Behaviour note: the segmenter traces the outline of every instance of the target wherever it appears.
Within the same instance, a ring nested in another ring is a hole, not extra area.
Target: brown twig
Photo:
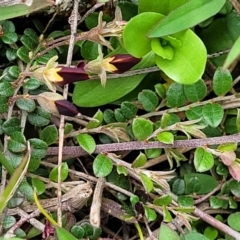
[[[213,145],[221,144],[223,143],[240,142],[240,134],[232,134],[234,135],[229,135],[225,136],[208,138],[204,139],[177,140],[175,140],[173,144],[164,144],[160,142],[156,141],[150,142],[146,142],[136,141],[119,143],[103,144],[97,145],[95,150],[94,153],[97,154],[104,152],[108,152],[132,150],[154,149],[159,148],[196,148],[200,146]],[[83,149],[78,146],[70,146],[68,147],[63,147],[62,152],[63,155],[68,155],[83,156],[87,154]],[[49,147],[47,153],[47,155],[57,155],[58,153],[58,147]]]

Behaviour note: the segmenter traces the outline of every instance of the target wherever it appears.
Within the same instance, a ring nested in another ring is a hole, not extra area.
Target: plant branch
[[[240,134],[232,134],[234,135],[229,135],[225,136],[208,138],[202,139],[178,140],[175,140],[173,144],[164,144],[160,142],[156,141],[150,142],[145,142],[137,141],[118,143],[104,144],[100,144],[96,146],[96,149],[94,153],[97,154],[104,152],[112,152],[117,151],[136,150],[151,149],[162,148],[196,148],[200,146],[213,145],[221,144],[223,143],[240,142]],[[70,146],[66,147],[63,147],[62,152],[63,155],[68,155],[83,156],[88,154],[83,150],[83,149],[78,146]],[[57,155],[58,153],[58,147],[49,147],[47,153],[47,155]]]

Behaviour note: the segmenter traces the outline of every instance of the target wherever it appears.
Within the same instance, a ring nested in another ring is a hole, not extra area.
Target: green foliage
[[[94,141],[93,137],[87,134],[80,134],[77,136],[77,140],[79,144],[87,153],[91,154],[95,151],[96,145],[95,141]]]
[[[94,160],[93,166],[93,170],[96,177],[104,177],[110,174],[112,170],[113,166],[112,160],[103,154],[99,154]]]
[[[67,178],[68,174],[68,165],[65,163],[64,162],[61,166],[61,181],[63,181]],[[52,169],[49,175],[49,179],[55,182],[58,182],[58,167],[56,167]]]

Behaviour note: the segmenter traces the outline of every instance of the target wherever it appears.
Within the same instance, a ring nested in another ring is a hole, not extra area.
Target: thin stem
[[[204,139],[177,140],[175,140],[173,144],[164,144],[160,142],[156,141],[150,142],[146,142],[136,141],[119,143],[103,144],[97,145],[94,153],[97,154],[104,152],[124,151],[129,150],[155,149],[158,148],[196,148],[201,146],[212,145],[222,144],[223,143],[240,142],[240,134],[232,134],[234,135],[229,135],[225,136],[208,138]],[[84,156],[87,154],[83,149],[79,148],[79,146],[71,146],[67,147],[63,147],[62,152],[63,155],[67,155]],[[49,155],[57,155],[58,153],[58,147],[49,147],[47,153]]]

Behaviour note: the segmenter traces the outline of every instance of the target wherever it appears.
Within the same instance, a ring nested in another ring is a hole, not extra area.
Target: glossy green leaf
[[[40,195],[45,192],[45,186],[44,182],[36,178],[33,178],[31,179],[33,187],[36,189],[38,195]]]
[[[91,135],[87,134],[79,134],[77,137],[78,144],[88,153],[91,154],[95,151],[96,145],[94,138]]]
[[[154,111],[157,106],[159,101],[158,97],[156,93],[152,91],[147,89],[148,90],[144,90],[138,94],[138,100],[145,110],[149,112]]]
[[[129,77],[126,77],[113,79],[109,79],[104,89],[99,80],[84,81],[78,82],[75,86],[73,94],[73,103],[78,106],[87,107],[92,107],[104,105],[117,100],[124,96],[130,92],[139,85],[146,75],[147,74],[140,74]],[[150,67],[154,65],[154,58],[153,54],[149,54],[137,65],[132,69],[136,69]]]
[[[61,168],[61,181],[63,181],[67,178],[68,174],[68,167],[67,163],[62,163]],[[51,181],[58,182],[58,166],[54,167],[51,171],[49,175],[49,178]]]
[[[21,98],[22,99],[17,99],[16,104],[21,110],[29,112],[33,112],[35,109],[36,105],[34,100],[33,99]]]
[[[58,226],[54,226],[56,230],[56,233],[58,240],[77,240],[74,236],[65,229]]]
[[[229,184],[229,188],[232,194],[237,197],[239,198],[240,196],[240,182],[236,181],[237,180],[232,180]]]
[[[22,132],[21,132],[16,131],[12,133],[10,138],[8,142],[8,149],[13,152],[16,153],[20,153],[25,151],[26,147],[26,141],[25,137]]]
[[[206,96],[207,92],[207,88],[205,82],[201,79],[195,83],[191,85],[184,85],[184,93],[187,99],[188,100],[192,102],[196,102],[200,101]]]
[[[16,218],[13,216],[5,216],[2,223],[2,226],[5,230],[11,228],[16,222]]]
[[[223,71],[230,67],[231,64],[237,59],[240,54],[240,36],[235,42],[228,55],[224,63],[223,67]]]
[[[17,53],[17,49],[9,48],[6,50],[6,56],[9,61],[12,61],[16,59],[17,58],[17,54],[15,53]]]
[[[121,111],[124,117],[128,119],[131,119],[135,117],[137,113],[138,109],[136,105],[130,102],[125,101],[121,103]]]
[[[219,198],[216,196],[211,196],[210,199],[210,204],[211,208],[216,209],[223,208],[224,200],[220,198]]]
[[[156,220],[157,216],[156,212],[152,209],[146,206],[144,206],[144,209],[145,215],[148,221],[155,221]]]
[[[227,68],[225,71],[220,68],[218,68],[215,73],[213,77],[213,88],[214,92],[217,96],[221,96],[224,95],[231,90],[233,81],[231,74]]]
[[[212,16],[216,14],[222,7],[225,4],[226,0],[200,0],[198,1],[189,1],[184,4],[170,13],[168,16],[163,19],[149,32],[148,37],[151,38],[160,37],[170,35],[192,27]]]
[[[18,77],[21,71],[20,71],[19,67],[14,65],[15,66],[8,67],[4,69],[2,76],[3,76],[2,80],[4,81],[8,81],[12,82],[16,80]]]
[[[147,192],[151,192],[153,188],[153,183],[151,179],[146,175],[142,173],[141,172],[140,177],[144,187]]]
[[[184,94],[184,89],[183,85],[182,85],[178,83],[172,83],[167,92],[167,106],[172,107],[177,107],[181,106],[185,103],[186,99],[185,95]]]
[[[110,174],[112,170],[113,166],[112,160],[105,155],[103,154],[98,154],[94,160],[93,165],[93,170],[96,177],[104,177]]]
[[[40,139],[47,143],[49,145],[55,143],[56,139],[57,141],[58,135],[58,130],[55,125],[50,125],[46,127],[40,132]]]
[[[1,82],[0,85],[0,95],[7,97],[9,97],[13,95],[14,91],[14,89],[11,83],[9,82],[3,81],[5,82]]]
[[[93,120],[91,120],[89,121],[86,127],[89,129],[98,127],[99,126],[102,124],[104,116],[101,110],[99,109],[94,115],[92,118],[95,119]],[[97,120],[95,122],[94,120],[95,120]]]
[[[115,115],[114,116],[114,111],[110,109],[106,109],[103,114],[104,114],[103,117],[104,115],[104,120],[107,124],[111,123],[116,122]]]
[[[38,37],[36,33],[33,29],[27,28],[24,30],[24,34],[20,39],[22,43],[29,51],[35,49],[37,47],[38,43],[39,42]]]
[[[15,32],[15,26],[12,21],[6,20],[7,21],[2,21],[1,24],[2,28],[4,32]]]
[[[146,155],[141,152],[140,153],[137,157],[133,162],[131,166],[133,168],[138,168],[144,166],[144,164],[145,164],[147,160]]]
[[[137,140],[141,141],[145,140],[148,136],[152,134],[153,130],[153,123],[148,120],[144,118],[135,118],[133,121],[132,126],[132,130],[134,135]]]
[[[16,33],[14,32],[5,32],[1,38],[4,43],[7,44],[14,44],[18,39],[18,37]]]
[[[205,194],[211,191],[216,187],[218,186],[218,181],[213,177],[209,175],[200,173],[187,173],[185,174],[184,175],[184,179],[186,186],[186,191],[185,193],[187,194],[195,192],[198,194]],[[196,185],[196,184],[200,184],[200,188],[197,186]],[[192,191],[193,190],[195,191]]]
[[[148,159],[156,158],[160,156],[162,152],[162,149],[158,148],[160,149],[147,149],[146,148],[145,153]]]
[[[161,226],[159,232],[158,240],[180,240],[180,237],[178,236],[177,232],[173,230],[167,225],[163,223],[161,223]]]
[[[206,227],[204,231],[204,236],[208,237],[210,239],[216,239],[219,233],[217,229],[214,228],[209,226],[210,227]]]
[[[166,144],[173,144],[174,140],[174,135],[170,132],[159,132],[161,133],[157,134],[157,137],[158,141],[159,141]]]
[[[198,81],[202,76],[204,72],[207,58],[207,52],[205,47],[203,43],[199,37],[191,30],[190,30],[172,35],[181,42],[181,47],[174,47],[174,56],[172,60],[167,60],[160,56],[156,55],[155,60],[158,67],[169,77],[173,80],[178,83],[185,84],[192,84]]]
[[[202,115],[206,123],[210,126],[214,128],[218,126],[221,122],[223,118],[224,113],[223,109],[221,105],[216,103],[209,103],[205,105],[204,105],[202,109]]]
[[[165,98],[166,96],[166,89],[164,85],[159,83],[154,86],[156,92],[161,98]]]
[[[147,38],[146,36],[149,30],[150,29],[158,22],[164,17],[162,14],[151,12],[147,12],[139,14],[131,19],[124,28],[123,33],[123,40],[124,46],[128,53],[129,53],[135,57],[142,57],[151,51],[151,39]],[[137,38],[135,37],[138,36]]]
[[[40,127],[49,124],[50,120],[51,114],[42,108],[37,106],[35,110],[32,112],[28,114],[28,119],[29,121],[32,125]]]
[[[164,217],[163,221],[166,222],[172,222],[172,218],[171,213],[170,213],[165,205],[163,205],[163,217]]]
[[[194,200],[191,196],[187,196],[183,195],[184,196],[178,196],[178,202],[180,206],[189,207],[194,205]]]
[[[172,189],[173,193],[179,195],[180,195],[184,194],[185,190],[185,183],[183,179],[177,179],[173,182]]]
[[[198,147],[195,152],[194,157],[194,165],[197,171],[200,172],[204,172],[209,170],[213,167],[214,163],[214,159],[212,154],[204,149],[205,148],[199,147]]]
[[[170,205],[172,201],[172,197],[169,195],[164,195],[158,198],[154,199],[153,203],[156,205],[161,206],[166,205]]]
[[[114,110],[114,115],[115,119],[119,122],[126,122],[127,120],[127,119],[123,114],[121,109],[117,108]]]
[[[29,54],[29,50],[24,46],[20,47],[17,51],[17,56],[25,63],[29,63],[30,61]]]
[[[91,42],[89,41],[85,41],[82,45],[81,50],[81,54],[83,58],[90,61],[96,59],[98,56],[98,43]]]
[[[17,131],[21,131],[20,124],[20,120],[18,118],[14,117],[11,118],[3,123],[2,125],[2,129],[5,134],[10,135],[14,132]]]
[[[30,78],[30,79],[25,82],[24,81],[23,87],[29,90],[33,90],[38,88],[41,84],[41,82],[34,78]]]

